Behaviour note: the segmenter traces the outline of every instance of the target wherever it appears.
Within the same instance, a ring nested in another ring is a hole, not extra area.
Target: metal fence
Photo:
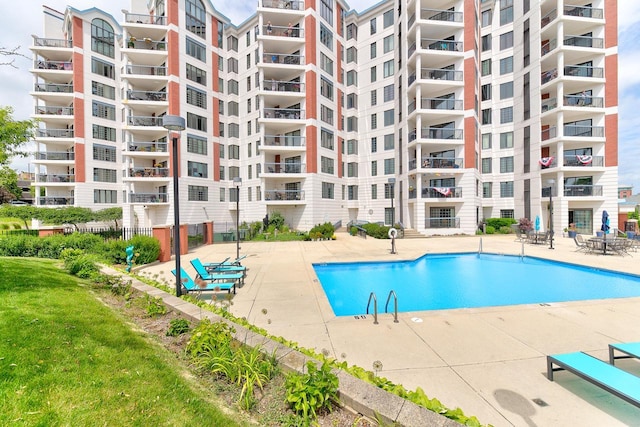
[[[66,235],[76,232],[98,235],[105,240],[117,239],[128,240],[137,235],[153,236],[153,228],[147,227],[118,228],[98,227],[84,227],[76,228],[72,226],[65,226],[62,232]]]

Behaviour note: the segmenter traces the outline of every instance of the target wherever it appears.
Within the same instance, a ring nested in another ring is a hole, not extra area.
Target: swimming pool
[[[384,305],[391,290],[396,291],[399,312],[482,307],[630,297],[640,296],[640,276],[626,274],[529,257],[471,253],[425,255],[413,261],[312,264],[317,276],[336,316],[357,315],[365,313],[371,291],[377,295],[379,312],[384,312]],[[393,310],[391,301],[388,309]]]

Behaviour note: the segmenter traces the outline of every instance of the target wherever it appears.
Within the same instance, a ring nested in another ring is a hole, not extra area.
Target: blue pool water
[[[317,276],[336,316],[365,314],[370,293],[375,291],[378,301],[378,311],[384,312],[385,303],[391,290],[398,296],[398,312],[497,306],[630,297],[640,296],[640,276],[631,275],[528,257],[467,253],[462,254],[426,255],[413,261],[313,264]],[[603,268],[606,268],[606,259],[602,258]],[[393,311],[393,303],[389,302],[389,310]]]

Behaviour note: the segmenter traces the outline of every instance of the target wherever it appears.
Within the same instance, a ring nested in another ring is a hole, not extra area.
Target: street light
[[[391,226],[393,227],[395,223],[394,197],[395,195],[394,189],[396,180],[395,177],[391,177],[387,179],[390,186],[391,207]]]
[[[180,257],[180,231],[179,208],[178,171],[178,139],[180,132],[185,129],[185,119],[179,116],[165,115],[162,119],[162,125],[169,131],[169,135],[173,131],[172,145],[173,193],[174,223],[174,239],[176,290],[176,296],[180,297],[182,293],[181,268]]]
[[[555,179],[550,179],[546,181],[549,185],[550,186],[546,188],[549,190],[549,211],[550,223],[549,227],[550,235],[550,245],[549,249],[554,249],[553,242],[554,237],[553,222],[553,188],[555,183]]]
[[[233,178],[233,181],[236,186],[236,244],[237,248],[236,261],[240,256],[240,243],[239,220],[239,212],[240,188],[242,181],[241,177],[238,176]]]

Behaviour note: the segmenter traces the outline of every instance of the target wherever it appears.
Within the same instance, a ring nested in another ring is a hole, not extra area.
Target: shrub
[[[269,219],[269,227],[270,229],[272,225],[275,229],[281,230],[279,229],[284,225],[285,221],[285,220],[281,213],[277,211],[275,211],[270,214]]]
[[[499,230],[501,227],[506,226],[508,227],[516,223],[516,220],[512,218],[490,218],[485,220],[487,226],[492,226],[495,230]]]
[[[495,228],[493,226],[487,225],[485,229],[486,234],[494,234],[495,232]]]
[[[126,241],[120,240],[111,240],[105,243],[101,251],[101,254],[107,262],[115,264],[126,264],[126,247],[134,245],[134,252],[137,254],[136,259],[136,264],[147,264],[157,260],[160,252],[160,246],[159,242],[156,238],[142,235],[138,235]]]
[[[319,224],[315,226],[309,231],[309,235],[313,238],[320,239],[320,238],[327,239],[331,239],[335,231],[333,224],[327,222],[323,224]]]
[[[499,228],[498,231],[499,234],[508,234],[513,233],[513,231],[511,227],[505,226],[503,226]]]
[[[521,232],[526,233],[534,229],[534,225],[532,221],[530,219],[523,217],[518,220],[518,228],[519,228]]]
[[[379,223],[369,223],[361,225],[366,231],[368,235],[378,239],[388,239],[388,232],[390,227],[378,224]]]
[[[182,318],[178,318],[170,320],[169,327],[166,333],[167,336],[171,336],[175,337],[183,334],[189,332],[189,323],[186,319]]]
[[[188,355],[194,358],[212,352],[219,353],[221,349],[230,347],[232,335],[236,330],[226,323],[222,322],[211,323],[210,319],[203,319],[193,331],[186,349]]]
[[[356,236],[358,230],[356,226],[351,226],[350,231],[350,235],[352,236]]]
[[[81,278],[91,278],[100,272],[97,263],[96,255],[85,253],[83,250],[70,248],[66,248],[61,251],[60,258],[63,261],[65,269],[70,273]]]
[[[286,400],[294,412],[303,418],[307,425],[316,418],[319,411],[327,410],[330,411],[333,403],[338,401],[338,379],[336,375],[331,372],[331,367],[325,360],[319,370],[312,361],[307,361],[307,374],[300,374],[294,373],[287,376],[285,385],[287,394]]]

